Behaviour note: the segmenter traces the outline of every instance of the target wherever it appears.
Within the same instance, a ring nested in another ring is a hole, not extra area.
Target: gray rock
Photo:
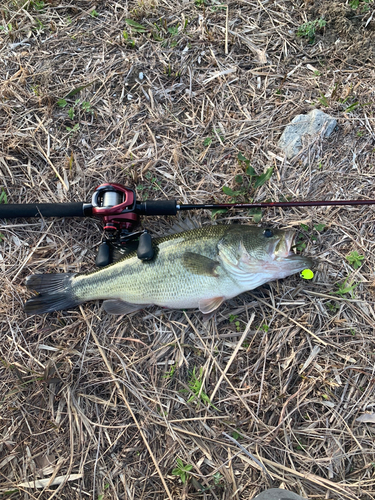
[[[263,492],[256,496],[253,500],[307,500],[293,492],[289,492],[289,491],[277,488],[273,489],[271,489],[263,491]]]
[[[302,147],[302,136],[307,135],[314,137],[319,133],[325,125],[324,137],[329,137],[337,125],[337,120],[317,108],[305,115],[299,115],[295,116],[291,123],[287,125],[282,135],[279,140],[278,145],[285,153],[288,159],[293,157],[301,151]]]

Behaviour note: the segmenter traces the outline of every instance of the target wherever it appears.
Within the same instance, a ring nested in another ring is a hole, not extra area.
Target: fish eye
[[[263,233],[263,234],[266,238],[270,238],[273,237],[274,234],[272,230],[270,229],[265,229]]]

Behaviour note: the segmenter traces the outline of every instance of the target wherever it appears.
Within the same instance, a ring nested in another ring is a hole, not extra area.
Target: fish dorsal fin
[[[170,235],[187,231],[194,229],[200,228],[201,226],[200,222],[195,218],[188,217],[183,220],[179,220],[173,224],[169,231],[167,231],[166,235]]]
[[[199,301],[199,307],[200,311],[204,314],[208,314],[212,312],[218,308],[222,303],[224,301],[224,297],[220,296],[221,297],[216,297],[208,299],[203,299]]]
[[[111,299],[103,301],[103,307],[105,311],[109,314],[118,315],[123,315],[140,310],[148,306],[150,304],[135,304],[129,303],[120,299]]]
[[[185,268],[189,271],[194,274],[215,277],[219,277],[216,269],[219,265],[219,262],[213,260],[203,255],[192,252],[185,252],[182,258],[182,262]]]

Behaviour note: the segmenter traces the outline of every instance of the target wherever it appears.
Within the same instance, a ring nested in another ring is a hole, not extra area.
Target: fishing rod
[[[110,264],[113,259],[111,248],[136,250],[138,257],[142,260],[149,260],[153,258],[154,251],[150,234],[146,230],[134,231],[135,226],[139,223],[140,216],[176,215],[178,211],[209,209],[228,209],[263,208],[280,207],[285,208],[311,206],[343,206],[370,205],[375,204],[375,200],[328,200],[306,201],[293,201],[246,203],[194,204],[180,204],[174,199],[137,201],[135,191],[118,183],[105,183],[98,186],[94,191],[91,202],[16,204],[0,204],[0,218],[37,217],[97,217],[102,219],[104,224],[104,240],[99,247],[96,259],[96,265],[100,267]]]

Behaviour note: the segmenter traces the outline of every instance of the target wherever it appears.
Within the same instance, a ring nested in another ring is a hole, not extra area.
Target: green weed
[[[41,1],[36,0],[29,3],[30,7],[34,8],[35,10],[40,11],[44,10],[45,6],[45,5],[44,1],[40,0]]]
[[[223,476],[219,473],[221,472],[217,472],[212,476],[213,478],[214,483],[216,486],[219,485],[221,480]]]
[[[211,212],[211,217],[212,219],[218,214],[225,213],[229,210],[225,209],[212,209]]]
[[[322,232],[326,227],[326,225],[324,224],[314,224],[314,230],[315,228],[318,232]]]
[[[190,372],[190,379],[188,383],[189,388],[193,395],[189,398],[187,402],[189,403],[198,398],[206,405],[209,405],[218,410],[211,402],[209,396],[202,390],[203,382],[203,368],[199,368],[199,376],[196,372],[196,367],[194,367],[192,372]],[[186,392],[184,389],[182,392]]]
[[[151,190],[157,191],[161,189],[161,181],[158,180],[157,177],[153,176],[151,172],[146,172],[145,177],[146,181],[148,181],[148,185],[139,184],[137,185],[137,189],[138,191],[142,191],[146,193]]]
[[[231,434],[234,439],[238,440],[243,437],[242,434],[237,431],[233,431]]]
[[[125,23],[129,26],[130,26],[131,30],[138,33],[145,33],[145,32],[149,31],[149,29],[137,22],[131,19],[125,19]]]
[[[3,203],[3,204],[7,204],[8,202],[7,195],[4,189],[5,188],[1,188],[0,199],[0,204]]]
[[[326,96],[323,94],[321,94],[321,96],[318,100],[323,106],[328,107],[329,107],[329,103]]]
[[[371,4],[375,1],[373,0],[350,0],[349,5],[353,10],[357,10],[360,6],[361,7],[361,11],[364,13],[368,11],[370,8],[370,4]]]
[[[237,316],[235,315],[230,315],[229,318],[229,322],[234,324],[236,328],[236,331],[239,332],[241,330],[240,325],[240,321],[236,320]]]
[[[353,111],[360,105],[359,102],[355,102],[352,104],[344,110],[345,113],[349,113]]]
[[[298,28],[297,32],[297,36],[302,37],[308,38],[309,43],[314,43],[315,39],[316,31],[326,26],[326,21],[322,18],[320,18],[303,24]]]
[[[81,107],[83,111],[93,114],[93,111],[90,103],[86,101],[84,101],[81,103]]]
[[[75,133],[79,130],[80,126],[78,123],[76,124],[72,127],[66,126],[66,130],[69,132],[70,132],[71,135]]]
[[[136,45],[135,40],[131,39],[126,31],[123,31],[123,37],[127,44],[132,48],[134,48]]]
[[[241,153],[239,153],[237,157],[240,165],[244,168],[246,176],[238,175],[235,178],[235,182],[239,188],[235,189],[235,190],[227,186],[222,187],[223,192],[228,196],[233,197],[235,202],[238,197],[246,197],[251,190],[254,193],[257,189],[265,184],[271,177],[273,173],[273,167],[268,168],[266,172],[260,175],[257,175],[256,171],[250,164],[250,160]],[[248,215],[252,216],[255,223],[259,223],[262,217],[262,212],[261,208],[251,208]]]
[[[190,464],[188,464],[184,465],[181,459],[177,458],[176,460],[177,464],[176,468],[172,470],[172,475],[179,476],[181,480],[181,481],[184,485],[188,479],[189,475],[189,473],[192,469],[194,467]]]
[[[68,110],[68,115],[71,120],[73,120],[75,115],[74,109],[73,107]]]
[[[4,26],[0,26],[0,30],[4,31],[5,33],[10,35],[12,32],[13,28],[12,23],[8,23],[4,28]]]
[[[35,24],[36,24],[35,28],[33,28],[38,34],[42,32],[43,31],[45,27],[43,23],[40,19],[36,18],[35,19]]]
[[[226,140],[222,134],[221,129],[215,129],[212,131],[212,135],[207,137],[204,139],[203,144],[204,146],[208,146],[212,144],[213,141],[219,137],[222,144]]]
[[[175,372],[177,365],[176,363],[175,363],[171,365],[169,372],[167,372],[164,376],[163,374],[163,378],[169,379],[172,378]]]
[[[317,236],[312,233],[309,226],[305,224],[300,224],[300,226],[303,232],[299,237],[295,245],[295,248],[299,251],[301,251],[305,249],[307,245],[307,239],[309,239],[314,242],[315,241],[317,241]],[[321,232],[326,228],[326,224],[314,224],[313,227],[316,231],[320,233]]]
[[[331,312],[335,313],[340,307],[338,303],[336,302],[329,302],[326,304],[326,308]]]
[[[363,262],[362,261],[366,258],[362,255],[358,254],[358,252],[356,251],[352,251],[351,253],[346,256],[346,259],[353,268],[356,269],[360,268]]]
[[[347,277],[344,281],[344,283],[336,283],[337,288],[338,286],[338,291],[334,292],[331,293],[334,295],[338,295],[343,298],[346,294],[350,294],[351,297],[353,297],[353,290],[361,283],[357,283],[348,285],[347,283],[349,279],[349,277]]]

